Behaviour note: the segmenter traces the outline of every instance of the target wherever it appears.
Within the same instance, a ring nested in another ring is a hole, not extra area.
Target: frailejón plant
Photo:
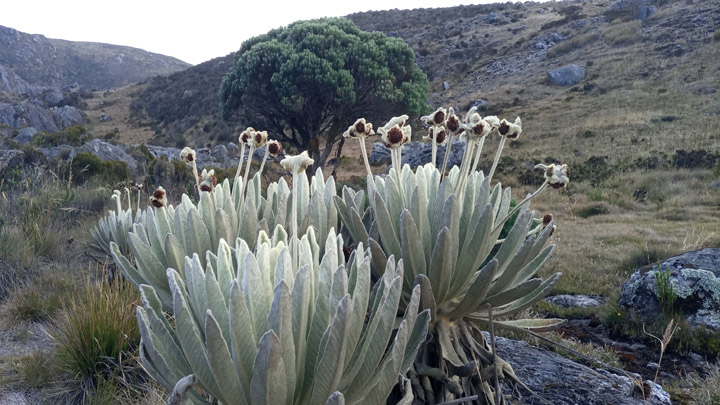
[[[174,322],[170,322],[162,310],[162,304],[154,287],[141,285],[143,306],[137,310],[142,340],[141,359],[148,372],[172,393],[171,400],[188,399],[195,403],[250,404],[384,404],[399,376],[407,372],[425,338],[430,317],[428,310],[418,314],[420,303],[420,286],[413,290],[406,303],[403,318],[396,320],[402,292],[403,264],[390,257],[382,277],[371,287],[370,252],[359,245],[344,265],[343,240],[331,230],[327,237],[323,257],[319,259],[321,249],[315,241],[314,231],[311,227],[295,247],[298,251],[298,268],[292,265],[292,255],[285,241],[269,239],[262,231],[255,254],[244,241],[237,238],[234,250],[221,239],[216,255],[203,266],[197,254],[184,260],[184,274],[169,268],[167,274],[172,293]],[[412,390],[405,384],[405,403],[412,402]]]
[[[378,130],[385,144],[391,148],[392,166],[387,177],[368,178],[367,201],[363,192],[356,192],[346,187],[336,201],[343,225],[354,240],[370,247],[377,272],[381,274],[384,260],[389,256],[402,257],[405,266],[403,300],[408,302],[412,290],[420,285],[422,292],[422,308],[429,309],[432,316],[429,328],[434,338],[421,352],[411,374],[424,397],[439,401],[478,394],[481,403],[495,403],[499,398],[491,384],[496,376],[516,379],[509,365],[496,357],[477,326],[492,324],[513,329],[527,328],[539,331],[557,324],[558,320],[493,320],[520,312],[548,294],[559,278],[559,272],[544,280],[535,276],[555,246],[545,246],[553,231],[552,216],[537,220],[528,207],[531,199],[549,187],[562,188],[568,183],[567,165],[537,166],[545,171],[545,181],[541,187],[511,209],[511,190],[490,182],[505,139],[515,140],[523,130],[520,118],[513,123],[493,117],[481,117],[472,109],[462,124],[451,110],[439,109],[422,120],[432,126],[433,142],[445,142],[438,136],[449,127],[452,136],[458,133],[466,139],[465,155],[461,165],[446,172],[437,168],[434,161],[413,171],[407,166],[400,168],[402,146],[410,139],[410,127],[405,125],[407,116],[397,117]],[[485,137],[494,132],[502,137],[489,176],[476,171]],[[499,239],[504,224],[519,211],[507,238]],[[455,385],[446,382],[455,379]]]

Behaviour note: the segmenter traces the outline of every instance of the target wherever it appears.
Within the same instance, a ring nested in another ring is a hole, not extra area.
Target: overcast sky
[[[463,4],[496,3],[506,1],[494,0],[361,0],[357,1],[271,0],[196,0],[192,1],[178,0],[173,1],[163,0],[3,0],[0,9],[0,25],[13,28],[31,34],[41,34],[47,37],[67,40],[99,42],[136,47],[149,51],[171,56],[192,64],[197,64],[238,50],[243,40],[298,20],[334,16],[342,16],[356,12],[374,10],[448,7]]]

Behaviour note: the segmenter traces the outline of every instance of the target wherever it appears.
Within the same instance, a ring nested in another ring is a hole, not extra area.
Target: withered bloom
[[[441,107],[431,114],[426,116],[422,116],[420,120],[429,125],[439,125],[444,123],[447,115],[447,110]]]
[[[544,170],[544,175],[546,183],[550,186],[557,189],[565,187],[569,182],[569,169],[567,164],[559,165],[553,164],[547,165],[539,164],[534,167],[539,168]]]
[[[553,219],[553,215],[550,213],[548,213],[543,216],[542,221],[544,225],[548,225],[552,220]]]
[[[381,133],[383,143],[388,147],[395,148],[399,147],[411,141],[411,127],[404,125],[408,117],[406,114],[401,116],[392,118],[384,127],[378,129],[378,133]]]
[[[279,141],[275,140],[271,140],[267,142],[268,153],[274,157],[278,157],[282,151],[282,145]]]
[[[198,179],[200,190],[210,192],[214,190],[214,188],[217,184],[217,179],[213,170],[208,171],[204,168]]]
[[[180,153],[180,157],[186,164],[190,164],[195,161],[195,151],[189,147],[184,147]]]
[[[251,142],[254,142],[255,132],[256,132],[253,127],[249,127],[244,131],[243,131],[239,137],[239,142],[242,144],[246,145],[250,145]]]
[[[459,133],[462,129],[458,117],[454,113],[453,109],[451,107],[448,117],[446,121],[446,126],[449,132],[455,134]]]
[[[520,118],[521,117],[517,117],[514,123],[511,123],[505,119],[502,120],[498,128],[498,132],[501,136],[505,136],[511,140],[516,140],[522,132],[522,122]]]
[[[150,198],[151,205],[152,205],[157,208],[159,208],[167,206],[166,199],[166,192],[163,187],[158,187],[153,193],[153,194]]]
[[[268,134],[267,131],[256,131],[253,136],[254,147],[259,148],[263,147],[266,143],[268,138]]]
[[[367,122],[365,118],[360,118],[352,125],[348,129],[344,134],[343,132],[343,137],[347,138],[352,137],[364,137],[376,134],[375,133],[372,124]]]

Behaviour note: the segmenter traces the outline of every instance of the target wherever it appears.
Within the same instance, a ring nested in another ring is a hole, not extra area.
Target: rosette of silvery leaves
[[[138,212],[132,224],[122,223],[115,232],[119,236],[110,238],[109,249],[113,259],[126,277],[137,286],[144,284],[153,286],[165,309],[172,311],[172,296],[165,272],[167,268],[174,268],[182,273],[184,258],[195,253],[199,255],[201,263],[205,267],[205,251],[217,251],[220,239],[231,240],[242,238],[250,247],[255,245],[259,231],[265,231],[267,235],[289,233],[303,234],[312,226],[319,238],[325,238],[331,229],[338,226],[337,210],[333,200],[336,195],[334,178],[325,179],[320,169],[312,178],[312,186],[305,174],[297,176],[293,190],[283,178],[268,185],[264,196],[261,185],[261,173],[257,173],[244,185],[244,177],[238,175],[231,187],[228,179],[207,191],[200,191],[199,200],[196,205],[188,194],[182,194],[181,203],[176,206],[167,203],[165,197],[162,204],[153,199],[153,206]],[[126,243],[128,248],[124,249],[122,243]]]
[[[546,182],[512,209],[512,191],[499,183],[491,184],[491,177],[470,168],[477,167],[485,137],[494,133],[515,140],[522,130],[519,118],[513,123],[493,117],[482,118],[472,109],[463,125],[466,147],[463,163],[444,174],[431,163],[413,170],[408,166],[390,168],[388,176],[368,179],[367,200],[364,192],[345,187],[336,201],[343,226],[354,241],[369,246],[375,263],[374,270],[381,276],[387,256],[401,257],[404,263],[403,300],[408,303],[413,289],[420,285],[422,291],[421,308],[431,311],[430,331],[434,338],[421,351],[410,373],[416,388],[416,397],[423,396],[426,401],[441,401],[477,395],[481,403],[503,402],[493,384],[495,378],[518,382],[510,366],[496,356],[480,330],[491,325],[510,329],[542,331],[556,326],[561,320],[512,320],[508,318],[528,308],[549,293],[560,277],[559,272],[544,280],[536,274],[550,256],[555,245],[546,246],[553,229],[552,223],[542,223],[529,208],[530,199],[549,187],[562,187],[568,182],[566,166],[540,167],[546,171]],[[499,239],[505,224],[514,216],[514,222],[505,238]]]
[[[262,231],[254,254],[242,239],[236,239],[234,250],[222,239],[214,257],[203,266],[197,254],[184,259],[184,273],[169,268],[166,275],[171,288],[174,319],[168,319],[155,289],[147,285],[140,286],[143,305],[137,309],[141,335],[141,360],[147,372],[172,393],[167,403],[180,403],[187,400],[193,403],[248,404],[385,404],[394,386],[400,381],[403,404],[413,401],[409,380],[402,377],[410,367],[427,333],[429,311],[420,312],[420,286],[413,291],[400,318],[396,318],[402,294],[403,265],[390,258],[380,279],[371,285],[370,254],[361,244],[345,264],[342,237],[330,230],[322,250],[316,242],[314,230],[310,228],[300,241],[292,246],[298,250],[297,267],[292,264],[294,255],[286,240],[271,240]]]

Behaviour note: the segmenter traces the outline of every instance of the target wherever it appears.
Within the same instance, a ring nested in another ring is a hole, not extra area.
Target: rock
[[[585,68],[574,64],[572,64],[549,72],[548,75],[549,82],[556,85],[567,86],[573,85],[578,83],[585,78]]]
[[[99,120],[102,122],[108,122],[112,120],[112,117],[108,115],[104,114],[100,114],[99,116]]]
[[[391,156],[391,152],[390,148],[386,147],[382,144],[378,142],[374,142],[372,150],[369,159],[369,163],[374,166],[380,166],[386,164],[390,164],[392,159]]]
[[[10,167],[17,165],[22,160],[23,152],[19,150],[9,149],[11,150],[0,150],[0,173],[5,167],[12,166]]]
[[[389,37],[397,38],[401,38],[401,35],[399,33],[392,31],[391,31],[386,34]]]
[[[16,128],[29,127],[33,127],[40,131],[54,132],[58,132],[60,129],[55,121],[55,115],[42,106],[29,101],[24,101],[19,103],[0,103],[0,124],[4,124]]]
[[[640,7],[639,5],[636,15],[636,19],[639,20],[643,20],[650,17],[656,13],[657,11],[657,7],[653,5],[641,5]]]
[[[52,106],[59,105],[63,100],[64,99],[62,93],[57,89],[52,89],[46,94],[45,94],[44,98],[47,103]]]
[[[469,104],[468,110],[474,107],[477,107],[478,112],[486,111],[489,105],[489,104],[488,100],[482,98],[478,99]]]
[[[68,126],[79,124],[85,121],[85,114],[81,111],[74,107],[67,105],[57,108],[56,107],[53,111],[57,116],[60,122],[60,126],[64,128]]]
[[[33,94],[38,90],[36,87],[29,84],[18,76],[13,72],[8,70],[1,65],[0,66],[0,91],[21,94]]]
[[[530,346],[527,342],[496,337],[497,354],[509,363],[520,380],[546,401],[555,405],[565,405],[638,404],[652,404],[657,405],[671,404],[670,397],[660,386],[650,381],[645,381],[647,400],[642,400],[640,393],[636,391],[635,385],[629,377],[614,374],[602,369],[595,370],[572,361],[556,353]],[[541,403],[525,392],[522,403],[531,404]],[[489,340],[487,333],[485,338]]]
[[[604,305],[607,300],[607,297],[600,296],[578,295],[563,294],[561,295],[556,295],[548,297],[544,300],[548,302],[564,308],[576,308],[599,307]]]
[[[560,33],[554,32],[545,36],[541,36],[536,38],[534,43],[533,48],[537,50],[546,51],[564,40],[568,37]]]
[[[493,12],[488,13],[486,17],[485,18],[486,22],[492,24],[499,22],[502,18],[498,12],[493,11]]]
[[[228,148],[224,145],[217,145],[211,149],[211,154],[214,159],[219,162],[224,166],[226,166],[229,159]]]
[[[228,151],[228,156],[231,158],[238,158],[240,153],[240,149],[238,145],[234,143],[231,142],[226,145],[227,153]]]
[[[670,280],[677,295],[674,306],[685,315],[690,324],[696,326],[703,326],[713,330],[720,330],[720,248],[708,248],[697,251],[684,253],[666,260],[659,264],[663,271],[670,271]],[[656,290],[656,279],[657,265],[649,265],[635,271],[627,282],[623,283],[622,290],[618,303],[622,307],[628,308],[641,317],[651,319],[660,315],[660,308]]]
[[[443,90],[449,90],[450,86],[451,85],[447,82],[442,82],[442,86],[441,84]]]
[[[138,167],[136,160],[129,154],[125,150],[122,146],[115,145],[96,139],[94,139],[75,149],[78,152],[88,152],[98,157],[103,160],[117,160],[126,162],[131,173],[135,173],[137,171]]]
[[[18,130],[18,135],[13,138],[13,140],[23,145],[28,144],[32,141],[33,136],[38,132],[34,127],[26,127]]]

